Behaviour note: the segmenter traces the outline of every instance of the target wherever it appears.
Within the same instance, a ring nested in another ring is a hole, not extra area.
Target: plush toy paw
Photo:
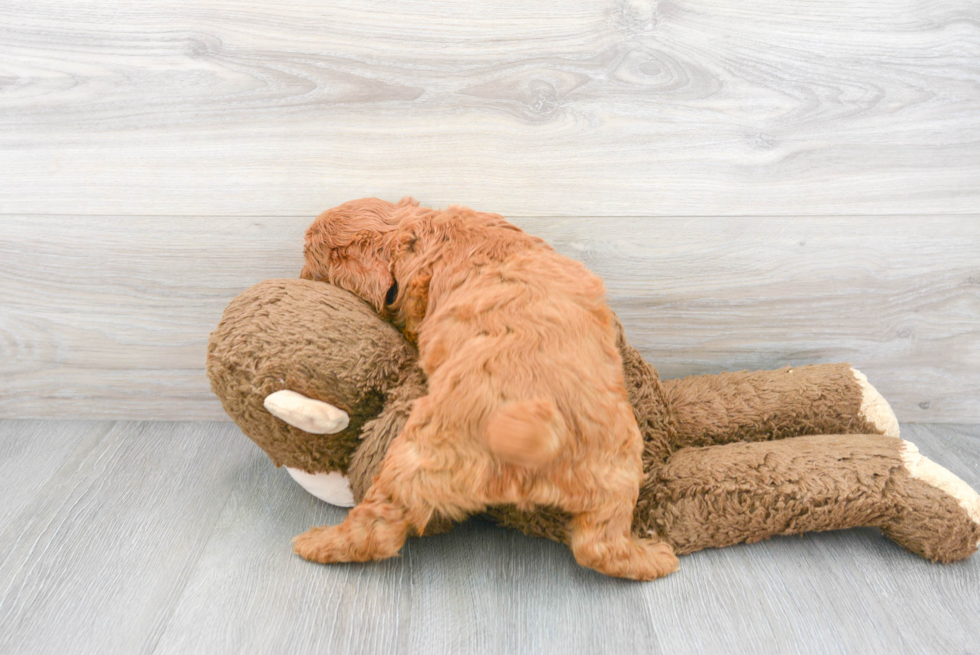
[[[912,479],[896,486],[892,494],[896,499],[896,515],[881,526],[886,534],[908,549],[934,561],[951,562],[970,557],[980,546],[980,495],[952,472],[920,454],[916,446],[908,441],[900,441],[900,455],[905,470]]]
[[[347,413],[340,409],[322,401],[312,399],[290,390],[281,390],[268,395],[264,400],[264,407],[273,415],[291,425],[311,434],[335,434],[345,429],[349,424],[349,417]]]
[[[861,406],[859,411],[862,417],[877,428],[883,436],[899,437],[899,423],[890,405],[884,398],[868,381],[867,377],[858,370],[852,367],[851,371],[857,380],[862,392]]]

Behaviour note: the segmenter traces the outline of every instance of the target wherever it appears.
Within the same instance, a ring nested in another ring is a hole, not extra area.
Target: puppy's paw
[[[349,549],[339,548],[341,544],[337,538],[337,530],[335,526],[323,526],[312,528],[306,532],[295,537],[291,541],[294,553],[308,561],[327,564],[336,562],[351,561],[350,557],[344,557],[344,551]]]
[[[304,396],[296,392],[288,390],[281,390],[268,395],[264,401],[264,407],[273,415],[290,425],[312,434],[335,434],[345,429],[349,424],[349,417],[346,412],[330,404]]]
[[[572,541],[573,553],[578,563],[606,575],[643,581],[650,581],[672,573],[678,569],[679,561],[670,545],[655,538],[641,539],[626,536],[608,541],[577,540],[573,534]]]
[[[641,555],[633,562],[635,576],[627,576],[639,580],[651,580],[659,578],[674,572],[679,568],[679,561],[670,545],[657,539],[639,539],[634,542],[638,545]]]

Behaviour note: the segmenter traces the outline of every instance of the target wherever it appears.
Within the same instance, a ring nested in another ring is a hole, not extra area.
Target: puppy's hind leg
[[[655,539],[640,539],[630,535],[631,512],[624,517],[621,512],[611,514],[604,512],[586,512],[575,515],[572,520],[571,545],[576,561],[581,565],[611,576],[647,581],[662,577],[675,571],[678,566],[678,560],[669,544]]]

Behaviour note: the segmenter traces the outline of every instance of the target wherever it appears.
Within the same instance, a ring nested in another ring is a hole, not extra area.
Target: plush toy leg
[[[874,435],[821,435],[777,441],[682,449],[648,479],[644,505],[639,507],[633,530],[658,534],[682,554],[706,548],[763,540],[771,536],[874,525],[899,544],[928,559],[947,563],[971,556],[980,542],[980,497],[967,484],[942,467],[922,457],[912,444],[898,439]]]
[[[966,483],[943,467],[921,455],[915,445],[909,442],[903,442],[901,454],[905,470],[900,474],[909,482],[896,485],[892,492],[896,500],[896,515],[880,524],[884,533],[892,539],[926,558],[943,562],[950,562],[970,556],[980,545],[980,496]],[[969,522],[960,518],[963,512],[969,517]],[[948,502],[951,497],[959,507],[954,507]]]
[[[758,441],[817,434],[880,434],[897,437],[899,433],[898,423],[889,405],[860,372],[845,364],[823,364],[767,371],[725,373],[662,381],[677,430],[674,446],[705,446],[741,441]]]

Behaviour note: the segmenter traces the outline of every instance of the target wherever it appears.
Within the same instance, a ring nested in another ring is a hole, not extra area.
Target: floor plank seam
[[[160,623],[156,634],[149,637],[144,652],[148,655],[156,653],[164,636],[168,631],[186,595],[188,584],[193,578],[199,567],[201,560],[213,538],[218,525],[218,520],[229,504],[234,493],[238,488],[240,481],[236,481],[235,485],[230,485],[226,493],[220,508],[215,514],[216,518],[211,524],[206,537],[201,543],[192,561],[188,563],[183,572],[179,584],[179,590],[175,585],[175,599],[165,620]],[[203,421],[189,421],[186,423],[211,423]]]

